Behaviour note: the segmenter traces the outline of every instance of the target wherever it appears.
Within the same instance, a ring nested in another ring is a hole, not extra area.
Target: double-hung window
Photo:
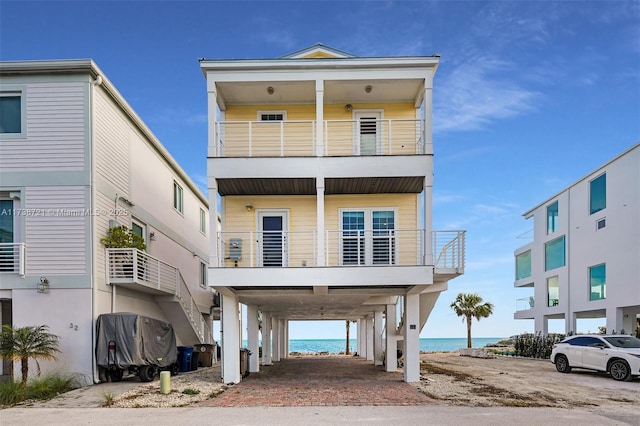
[[[395,210],[379,209],[346,209],[341,211],[340,257],[341,265],[391,265],[396,264],[397,237],[395,219],[397,215]]]
[[[200,231],[201,233],[206,235],[206,215],[205,211],[201,208],[200,209]]]

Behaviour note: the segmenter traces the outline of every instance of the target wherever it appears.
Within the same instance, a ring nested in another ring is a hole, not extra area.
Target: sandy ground
[[[467,406],[497,406],[579,408],[596,411],[619,412],[623,417],[636,416],[640,425],[640,380],[636,379],[629,382],[617,382],[610,378],[607,374],[575,369],[569,374],[563,374],[556,371],[554,365],[548,360],[537,360],[507,357],[501,357],[486,359],[460,356],[456,353],[421,354],[421,382],[417,385],[422,392],[446,405]]]

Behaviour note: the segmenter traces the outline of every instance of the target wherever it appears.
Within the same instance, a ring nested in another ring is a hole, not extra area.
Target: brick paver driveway
[[[275,363],[271,366],[261,366],[261,371],[248,376],[239,384],[233,386],[219,396],[202,402],[199,406],[224,407],[276,406],[349,406],[372,405],[427,405],[434,404],[433,400],[418,392],[415,387],[402,381],[402,373],[386,373],[383,366],[374,366],[371,362],[356,357],[336,356],[319,356],[315,357],[287,358]]]

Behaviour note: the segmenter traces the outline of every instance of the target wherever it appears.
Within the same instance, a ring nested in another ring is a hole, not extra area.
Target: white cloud
[[[536,92],[526,89],[513,80],[507,79],[507,73],[514,72],[506,62],[486,57],[481,57],[474,60],[463,63],[458,66],[451,72],[439,80],[434,98],[434,133],[446,131],[455,131],[478,130],[497,120],[513,117],[535,110],[535,102],[540,95]]]

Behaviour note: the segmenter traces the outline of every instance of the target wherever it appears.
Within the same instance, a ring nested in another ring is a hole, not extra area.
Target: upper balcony
[[[26,272],[25,269],[26,245],[23,243],[0,243],[0,273],[6,273],[17,274],[21,277],[24,278]]]
[[[216,123],[216,148],[215,152],[217,157],[315,157],[420,155],[425,153],[423,119],[380,119],[363,117],[357,120],[322,120],[322,135],[318,135],[317,121],[313,120],[247,121],[222,121]]]

